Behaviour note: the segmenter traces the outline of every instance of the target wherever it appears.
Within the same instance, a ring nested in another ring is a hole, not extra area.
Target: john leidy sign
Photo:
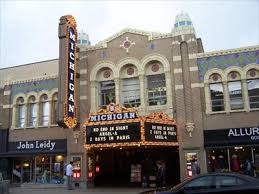
[[[43,140],[25,141],[9,142],[8,151],[9,152],[19,152],[23,153],[24,152],[28,153],[33,152],[37,153],[38,152],[66,152],[67,144],[66,139],[56,139],[52,140]]]

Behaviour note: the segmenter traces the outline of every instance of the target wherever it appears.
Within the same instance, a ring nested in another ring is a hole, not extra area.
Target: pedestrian
[[[164,166],[162,161],[159,161],[157,164],[157,171],[156,175],[157,183],[157,187],[164,187],[166,182],[165,169],[165,164]]]
[[[254,176],[254,166],[250,160],[248,159],[247,159],[244,166],[245,166],[245,174],[252,176]]]
[[[196,176],[196,175],[200,174],[200,167],[198,165],[196,160],[194,159],[192,159],[191,164],[192,176]]]
[[[72,186],[72,181],[73,169],[73,165],[72,167],[73,162],[71,160],[70,164],[67,165],[66,168],[67,184],[67,186],[68,190],[72,190],[73,189]]]

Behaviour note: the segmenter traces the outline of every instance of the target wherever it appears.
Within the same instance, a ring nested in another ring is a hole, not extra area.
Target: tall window
[[[127,78],[122,80],[122,102],[125,107],[138,107],[140,104],[140,90],[139,79],[137,78]]]
[[[249,102],[251,110],[253,108],[259,108],[259,79],[254,79],[250,80],[247,80],[247,86],[248,90]]]
[[[166,93],[166,89],[165,74],[157,74],[155,75],[148,75],[147,78],[147,86],[148,98],[148,102],[150,106],[159,105],[163,105],[167,103]]]
[[[104,81],[100,82],[100,91],[99,96],[100,102],[100,106],[105,106],[111,103],[111,102],[115,102],[115,84],[113,80],[108,80],[110,81]]]
[[[41,101],[40,106],[40,117],[41,115],[40,123],[42,126],[46,126],[49,125],[49,117],[50,105],[48,100],[48,96],[45,94],[41,96],[40,101]]]
[[[56,124],[56,117],[58,106],[58,97],[57,93],[55,93],[52,98],[52,102],[51,115],[52,121],[51,119],[51,124]]]
[[[210,91],[211,101],[212,111],[224,111],[224,98],[223,87],[222,83],[212,83],[214,84],[210,84]]]
[[[18,106],[17,109],[17,127],[23,128],[24,126],[25,128],[25,107],[24,100],[21,96],[17,101]]]
[[[32,95],[29,99],[28,112],[28,118],[29,116],[28,124],[30,127],[34,127],[36,126],[37,118],[37,105],[36,107],[35,97],[33,96]]]
[[[234,81],[232,82],[228,82],[228,89],[230,101],[230,105],[232,111],[233,110],[243,109],[244,105],[243,107],[242,89],[241,85],[241,81]]]

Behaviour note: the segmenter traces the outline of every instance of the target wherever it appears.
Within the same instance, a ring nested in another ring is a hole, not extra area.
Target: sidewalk
[[[76,189],[72,190],[68,190],[64,188],[43,189],[38,189],[24,188],[16,187],[14,188],[10,188],[10,194],[84,194],[82,193],[91,194],[133,194],[137,194],[143,191],[144,191],[144,189],[138,188],[90,188],[86,190]]]

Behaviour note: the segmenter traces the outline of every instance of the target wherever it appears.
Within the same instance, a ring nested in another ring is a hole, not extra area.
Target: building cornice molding
[[[223,55],[232,54],[244,52],[253,51],[259,50],[259,45],[254,45],[256,46],[243,47],[232,49],[222,50],[210,52],[203,53],[199,53],[197,54],[197,58],[201,58],[215,56]]]
[[[43,76],[37,77],[30,79],[17,80],[13,81],[7,81],[6,80],[5,85],[11,85],[25,83],[36,81],[45,80],[56,78],[58,78],[58,74],[52,74],[54,75]]]
[[[93,46],[84,46],[86,47],[80,46],[80,51],[84,51],[95,50],[107,48],[107,43],[113,40],[126,33],[131,33],[140,35],[147,36],[149,41],[151,41],[157,39],[171,38],[175,36],[173,33],[167,33],[153,32],[136,29],[130,28],[126,28],[120,31],[121,32],[116,33],[108,38],[104,40],[99,42]]]

